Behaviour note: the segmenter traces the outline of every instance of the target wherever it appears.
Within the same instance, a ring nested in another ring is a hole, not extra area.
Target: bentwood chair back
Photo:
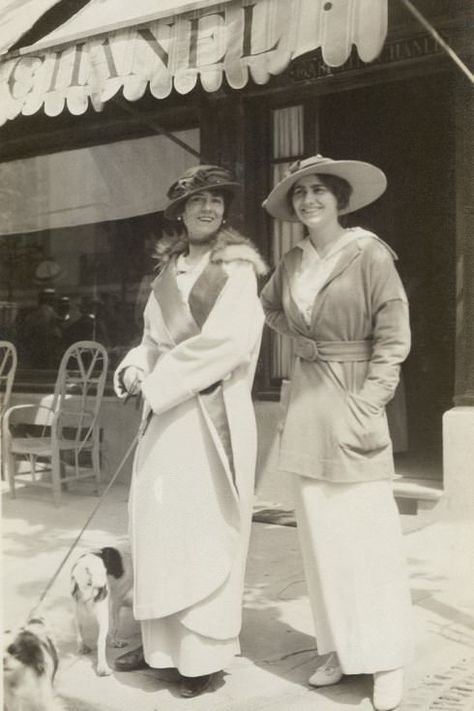
[[[70,482],[93,477],[95,481],[97,492],[100,480],[100,434],[98,419],[105,386],[108,364],[108,356],[104,346],[94,341],[78,341],[70,346],[61,359],[51,404],[29,405],[20,405],[8,409],[4,416],[3,431],[6,465],[11,494],[16,496],[16,480],[52,489],[54,501],[59,506],[62,488]],[[25,473],[25,461],[28,466]]]
[[[17,353],[15,345],[8,341],[0,340],[0,428],[3,420],[3,416],[8,407],[17,367]],[[1,477],[3,478],[4,471],[2,442],[2,438],[0,435],[0,467]]]

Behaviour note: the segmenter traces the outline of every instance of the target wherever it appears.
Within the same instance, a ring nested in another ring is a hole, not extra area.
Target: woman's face
[[[324,226],[331,225],[338,222],[338,211],[337,198],[321,181],[317,175],[307,175],[300,178],[293,186],[292,199],[292,203],[295,214],[303,224],[304,224],[310,229],[319,229]]]
[[[182,219],[187,231],[189,240],[201,243],[212,237],[220,227],[222,223],[225,210],[225,204],[223,196],[208,190],[204,190],[189,197],[185,204],[182,215]]]

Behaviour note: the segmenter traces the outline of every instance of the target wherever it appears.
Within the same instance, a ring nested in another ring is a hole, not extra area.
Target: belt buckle
[[[317,360],[318,358],[318,349],[316,343],[313,341],[308,341],[307,345],[308,349],[308,355],[307,360],[313,362]]]
[[[306,361],[313,362],[318,359],[318,349],[316,343],[310,339],[302,337],[298,344],[298,352],[301,358]]]

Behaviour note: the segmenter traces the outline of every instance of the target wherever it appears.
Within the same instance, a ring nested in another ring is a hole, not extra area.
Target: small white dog
[[[78,649],[79,653],[86,654],[90,652],[90,647],[84,642],[84,624],[86,617],[94,617],[98,626],[97,649],[97,672],[100,677],[113,673],[106,660],[106,646],[107,638],[112,647],[123,647],[127,644],[119,638],[118,633],[120,609],[124,605],[130,606],[133,581],[131,558],[128,546],[123,545],[115,547],[106,547],[85,553],[76,562],[71,571],[71,592],[75,605],[75,614]]]
[[[58,667],[59,660],[55,644],[47,630],[43,618],[31,618],[27,624],[15,632],[5,631],[5,644],[3,660],[4,694],[4,710],[9,711],[63,711],[63,705],[55,695],[54,686],[54,680]]]

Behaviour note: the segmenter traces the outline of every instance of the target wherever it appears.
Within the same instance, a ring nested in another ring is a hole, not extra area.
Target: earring
[[[227,220],[224,218],[222,221],[222,225],[223,225],[227,224]]]
[[[176,220],[179,222],[183,221],[182,220],[182,218],[179,214],[179,216],[177,216]]]

